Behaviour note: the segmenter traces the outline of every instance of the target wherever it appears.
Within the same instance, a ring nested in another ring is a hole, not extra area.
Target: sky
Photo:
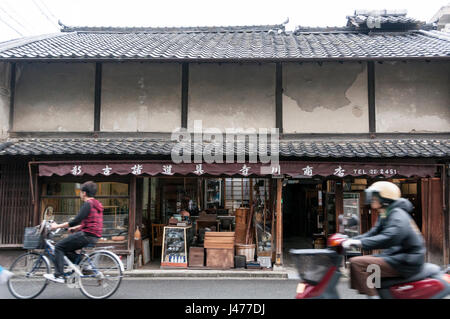
[[[441,7],[450,4],[450,0],[379,0],[375,1],[359,0],[310,0],[306,1],[270,0],[261,0],[257,1],[241,0],[110,0],[0,0],[0,41],[4,41],[29,36],[59,32],[58,20],[69,26],[133,26],[137,27],[200,26],[247,25],[281,24],[289,18],[286,30],[292,30],[297,26],[344,26],[346,22],[346,16],[353,14],[355,9],[379,10],[384,9],[395,10],[406,9],[409,16],[422,21],[428,22]]]

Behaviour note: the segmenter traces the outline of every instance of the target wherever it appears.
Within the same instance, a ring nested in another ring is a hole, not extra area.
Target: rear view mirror
[[[359,222],[359,219],[357,215],[353,214],[352,214],[350,218],[347,219],[347,225],[348,227],[357,226]]]
[[[339,224],[344,226],[349,227],[357,226],[359,222],[359,219],[357,215],[353,214],[352,213],[351,217],[344,217],[344,215],[339,215],[338,218]]]

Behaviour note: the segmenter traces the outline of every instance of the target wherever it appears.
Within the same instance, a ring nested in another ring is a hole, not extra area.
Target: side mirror
[[[338,218],[339,224],[348,227],[350,227],[358,225],[359,221],[359,217],[357,215],[353,214],[352,214],[350,218],[346,217],[345,219],[343,215],[339,215]]]
[[[347,218],[347,226],[350,227],[358,225],[359,221],[359,217],[357,215],[353,214],[352,215],[348,220]]]

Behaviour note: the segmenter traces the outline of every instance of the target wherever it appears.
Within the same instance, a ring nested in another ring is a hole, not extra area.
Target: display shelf
[[[361,220],[360,205],[360,194],[355,192],[356,193],[344,193],[343,204],[343,214],[344,219],[350,219],[354,214]],[[351,238],[360,235],[360,221],[358,224],[354,226],[348,227],[350,226],[344,226],[344,231],[342,232]],[[358,248],[354,248],[349,252],[359,253],[361,250]]]
[[[220,207],[222,202],[222,180],[220,179],[207,179],[206,183],[205,184],[205,200],[206,208]]]

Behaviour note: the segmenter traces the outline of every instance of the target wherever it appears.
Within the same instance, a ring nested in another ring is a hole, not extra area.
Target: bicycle
[[[67,256],[64,256],[65,266],[64,276],[66,285],[70,288],[79,288],[86,297],[93,299],[102,299],[107,298],[114,294],[119,287],[122,280],[124,269],[123,263],[117,255],[108,250],[113,247],[105,247],[93,248],[91,252],[86,252],[85,249],[93,246],[88,246],[82,249],[73,263]],[[8,288],[12,295],[19,299],[31,299],[40,295],[44,290],[49,282],[43,275],[51,272],[51,265],[50,260],[55,265],[55,242],[51,239],[61,230],[50,231],[50,226],[52,222],[44,220],[40,226],[36,226],[36,236],[40,236],[31,246],[27,246],[28,252],[18,257],[12,264],[10,269],[15,275],[8,280]],[[35,251],[37,248],[40,252]]]

